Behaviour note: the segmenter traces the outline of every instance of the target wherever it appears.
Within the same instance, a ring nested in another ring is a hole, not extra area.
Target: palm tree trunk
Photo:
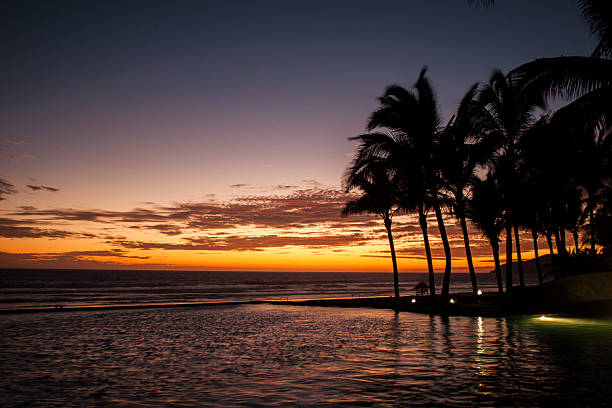
[[[546,236],[547,240],[547,244],[549,248],[549,252],[551,257],[552,257],[554,253],[553,246],[552,238],[551,234],[547,234]]]
[[[576,255],[578,254],[579,250],[579,237],[578,230],[576,229],[572,229],[572,235],[575,247],[575,251]]]
[[[558,273],[556,268],[556,264],[554,256],[553,246],[552,237],[550,233],[549,232],[546,236],[549,249],[549,251],[551,259],[551,264],[553,272],[553,274],[556,280],[558,277]]]
[[[418,209],[420,227],[421,227],[424,243],[425,248],[428,267],[429,282],[430,292],[430,296],[435,297],[435,281],[433,265],[431,250],[429,242],[428,235],[427,217],[424,212],[422,208]]]
[[[512,282],[513,278],[512,273],[512,227],[509,222],[506,227],[506,293],[510,294],[512,290]]]
[[[388,236],[391,254],[393,267],[394,289],[396,302],[397,300],[398,302],[400,297],[399,292],[399,281],[397,264],[395,251],[393,239],[391,229],[391,219],[385,217],[384,221]]]
[[[560,237],[561,243],[564,253],[564,255],[568,255],[567,247],[566,242],[566,231],[564,227],[560,227]]]
[[[557,246],[557,254],[560,255],[565,255],[566,252],[561,241],[559,230],[560,229],[555,229],[554,233],[556,246]]]
[[[492,249],[494,260],[496,277],[497,281],[498,290],[499,294],[503,294],[502,276],[499,255],[499,243],[497,237],[493,237],[495,238],[490,238],[490,242]]]
[[[596,253],[595,242],[595,238],[594,217],[594,212],[592,206],[591,207],[589,213],[589,221],[591,232],[591,254],[594,256]]]
[[[518,228],[515,224],[514,228],[515,234],[515,243],[517,255],[517,259],[519,278],[519,282],[521,287],[524,287],[524,276],[523,269],[521,252],[519,235]]]
[[[457,209],[457,214],[460,221],[461,226],[463,234],[466,256],[470,275],[473,293],[476,297],[478,289],[477,281],[473,264],[471,251],[469,238],[465,216],[462,209],[461,210]]]
[[[438,203],[434,203],[434,208],[439,228],[445,254],[445,270],[443,280],[442,292],[441,293],[442,297],[448,297],[450,290],[451,257],[451,252],[449,243],[443,219],[441,210]]]
[[[539,285],[542,285],[543,282],[541,265],[538,253],[538,235],[536,230],[532,228],[531,232],[532,234],[535,257],[536,270],[537,272]]]

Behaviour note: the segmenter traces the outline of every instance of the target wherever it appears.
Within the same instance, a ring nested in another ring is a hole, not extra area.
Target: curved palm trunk
[[[523,270],[522,259],[519,235],[518,228],[515,224],[514,228],[515,234],[515,243],[517,255],[517,261],[519,277],[519,283],[521,287],[524,287],[524,274]]]
[[[536,270],[537,272],[539,285],[543,284],[541,265],[538,252],[538,235],[535,229],[531,230],[533,241],[534,250],[535,256]]]
[[[478,289],[477,281],[473,264],[471,251],[469,238],[465,216],[462,208],[461,210],[457,209],[457,214],[460,221],[461,226],[463,234],[466,255],[470,276],[473,292],[474,295],[477,295]]]
[[[438,203],[434,203],[434,208],[439,228],[445,254],[445,270],[443,280],[443,284],[441,294],[444,297],[448,297],[450,290],[451,257],[451,252],[449,243],[443,219],[441,210]]]
[[[427,261],[428,267],[429,283],[430,291],[430,296],[435,297],[435,281],[433,265],[431,250],[429,242],[428,234],[427,217],[421,208],[418,209],[419,218],[419,222],[422,232],[426,254]]]
[[[384,221],[388,236],[391,254],[393,267],[394,288],[395,298],[398,302],[400,297],[399,292],[399,282],[398,271],[393,239],[391,229],[391,221],[389,218],[385,218]]]
[[[492,237],[494,238],[489,238],[493,254],[495,267],[496,276],[498,289],[499,294],[503,294],[502,274],[501,269],[499,255],[499,243],[497,237]]]
[[[506,293],[510,294],[512,290],[512,282],[513,278],[512,273],[512,226],[508,223],[506,230]]]

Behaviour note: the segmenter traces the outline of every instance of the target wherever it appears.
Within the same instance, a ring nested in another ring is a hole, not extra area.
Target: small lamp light
[[[411,303],[416,303],[416,299],[414,297],[411,301]]]
[[[483,294],[482,290],[480,289],[478,289],[477,294],[478,296],[479,294],[479,296]]]
[[[455,302],[456,301],[452,298],[450,298],[449,303],[454,304]]]

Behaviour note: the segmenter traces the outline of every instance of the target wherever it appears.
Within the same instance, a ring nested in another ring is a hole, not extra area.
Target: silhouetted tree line
[[[539,259],[538,238],[544,237],[553,256],[553,240],[559,256],[568,256],[567,232],[573,237],[574,254],[605,252],[612,246],[612,76],[612,2],[580,0],[579,4],[594,36],[598,38],[598,45],[590,57],[577,56],[538,59],[520,66],[506,74],[496,70],[486,84],[474,84],[462,99],[455,114],[445,125],[441,122],[436,96],[424,68],[411,90],[391,84],[379,99],[379,106],[370,116],[365,133],[350,139],[359,143],[355,159],[346,171],[345,184],[347,191],[360,190],[362,195],[346,204],[343,214],[372,213],[380,215],[384,222],[390,244],[394,275],[395,297],[399,297],[398,272],[392,232],[392,218],[396,213],[417,214],[422,232],[428,267],[430,295],[436,294],[427,215],[433,211],[442,241],[446,261],[441,292],[444,297],[450,295],[451,251],[443,217],[444,212],[451,214],[458,220],[462,230],[466,256],[474,295],[479,291],[471,255],[468,221],[486,237],[491,245],[499,293],[503,292],[499,250],[500,237],[504,234],[506,245],[506,292],[510,293],[513,286],[512,260],[513,240],[516,248],[519,284],[524,287],[519,230],[529,231],[533,240],[539,282],[542,283],[542,270]],[[542,115],[549,98],[564,97],[571,102],[554,112]]]

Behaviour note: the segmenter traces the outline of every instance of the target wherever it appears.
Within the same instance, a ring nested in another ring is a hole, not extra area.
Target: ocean
[[[163,271],[91,270],[18,270],[0,269],[0,309],[64,305],[85,305],[192,302],[217,301],[287,299],[345,297],[390,296],[394,293],[392,273],[284,272],[231,272]],[[402,273],[400,277],[400,294],[414,294],[414,286],[420,282],[429,282],[427,273]],[[453,273],[451,280],[451,292],[472,292],[469,274]],[[495,277],[491,274],[478,274],[478,282],[483,291],[497,291]],[[442,274],[436,274],[436,287],[439,294],[442,283]],[[527,276],[527,284],[536,284],[535,276]]]
[[[0,407],[102,406],[155,407],[216,407],[459,406],[609,406],[612,394],[612,320],[562,317],[519,316],[510,318],[446,317],[363,308],[332,308],[260,304],[243,304],[190,308],[74,311],[0,315]],[[392,294],[391,274],[285,274],[173,272],[73,271],[16,271],[3,274],[1,283],[4,308],[56,304],[91,304],[292,297],[317,297]],[[401,278],[406,292],[424,276],[403,274]],[[453,291],[470,290],[455,277]]]

